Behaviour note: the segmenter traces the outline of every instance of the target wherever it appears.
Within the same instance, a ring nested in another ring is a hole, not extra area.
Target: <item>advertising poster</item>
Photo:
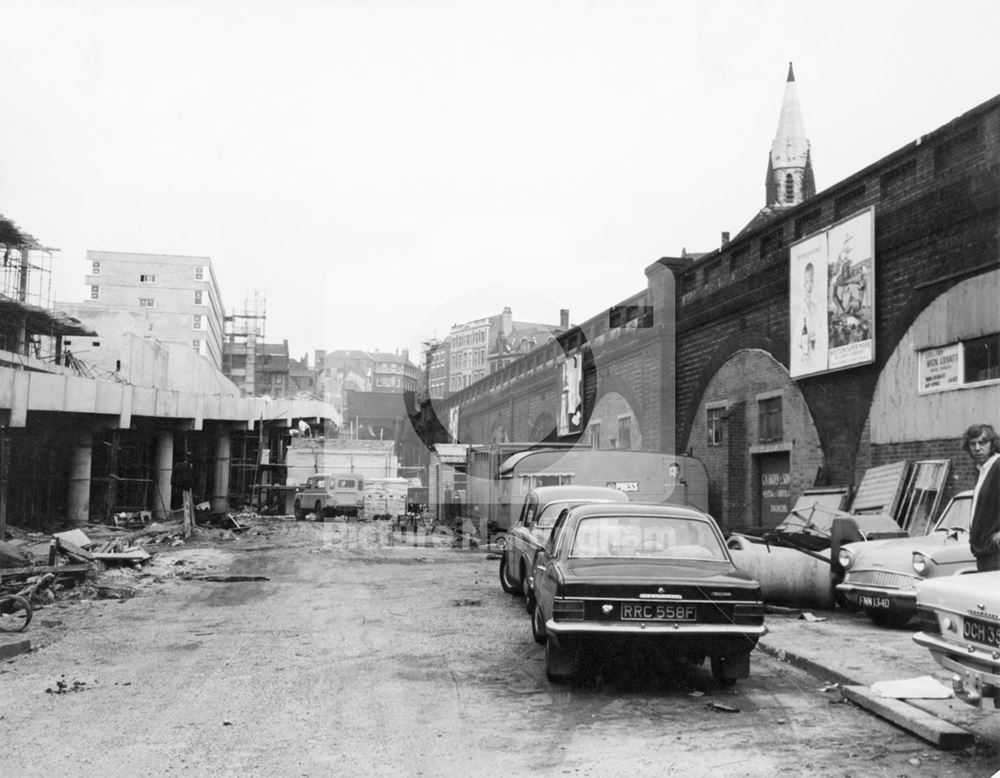
[[[790,251],[790,376],[798,378],[870,363],[874,360],[874,209],[867,209],[821,232],[792,245]]]
[[[560,410],[558,425],[558,436],[580,433],[583,411],[582,401],[583,391],[582,381],[583,377],[582,355],[571,355],[566,357],[562,366]]]
[[[825,371],[827,367],[827,235],[823,233],[791,246],[790,255],[790,306],[791,310],[790,355],[790,373],[793,378]]]

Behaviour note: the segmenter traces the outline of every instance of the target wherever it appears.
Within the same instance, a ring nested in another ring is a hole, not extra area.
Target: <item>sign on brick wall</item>
[[[869,208],[837,223],[824,231],[806,237],[790,246],[790,375],[794,379],[871,363],[874,357],[874,208]]]

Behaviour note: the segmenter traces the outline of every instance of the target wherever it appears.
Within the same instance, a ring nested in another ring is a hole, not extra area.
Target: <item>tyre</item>
[[[0,632],[20,632],[26,629],[33,616],[33,610],[29,600],[19,595],[11,595],[0,598]]]
[[[510,580],[507,574],[507,554],[501,554],[499,569],[499,576],[501,585],[504,592],[513,595],[519,594],[519,590],[516,586],[514,582]]]
[[[300,502],[297,499],[294,505],[294,514],[297,521],[301,521],[305,519],[305,512],[302,507]]]
[[[563,683],[568,681],[577,673],[578,660],[576,652],[563,649],[556,646],[553,641],[547,641],[545,645],[545,668],[546,676],[551,683]]]
[[[533,615],[536,605],[536,601],[533,590],[532,588],[528,587],[525,597],[525,603],[526,611],[529,615]]]
[[[531,623],[532,635],[536,643],[543,644],[547,644],[547,636],[544,617],[539,605],[536,603],[532,613]]]
[[[322,504],[318,500],[314,506],[315,521],[323,521],[324,516]]]

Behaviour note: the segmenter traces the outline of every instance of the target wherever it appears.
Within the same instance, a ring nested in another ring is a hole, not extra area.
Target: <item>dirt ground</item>
[[[755,654],[750,678],[725,691],[715,687],[706,668],[669,680],[649,676],[635,668],[609,668],[604,675],[570,686],[551,686],[544,676],[541,647],[533,642],[522,601],[500,591],[496,559],[480,550],[456,550],[441,542],[411,547],[382,525],[260,520],[243,536],[201,532],[198,540],[160,551],[140,570],[102,575],[127,599],[64,598],[37,613],[28,633],[38,650],[0,663],[0,775],[428,776],[568,775],[701,776],[990,776],[1000,765],[993,754],[942,752],[843,701],[810,676],[759,653]]]

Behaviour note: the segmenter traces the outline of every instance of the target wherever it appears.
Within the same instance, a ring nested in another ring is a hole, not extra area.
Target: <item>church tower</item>
[[[809,141],[806,137],[792,64],[790,62],[778,125],[769,156],[765,186],[766,190],[766,209],[778,210],[794,206],[815,195],[815,184],[811,162]]]

